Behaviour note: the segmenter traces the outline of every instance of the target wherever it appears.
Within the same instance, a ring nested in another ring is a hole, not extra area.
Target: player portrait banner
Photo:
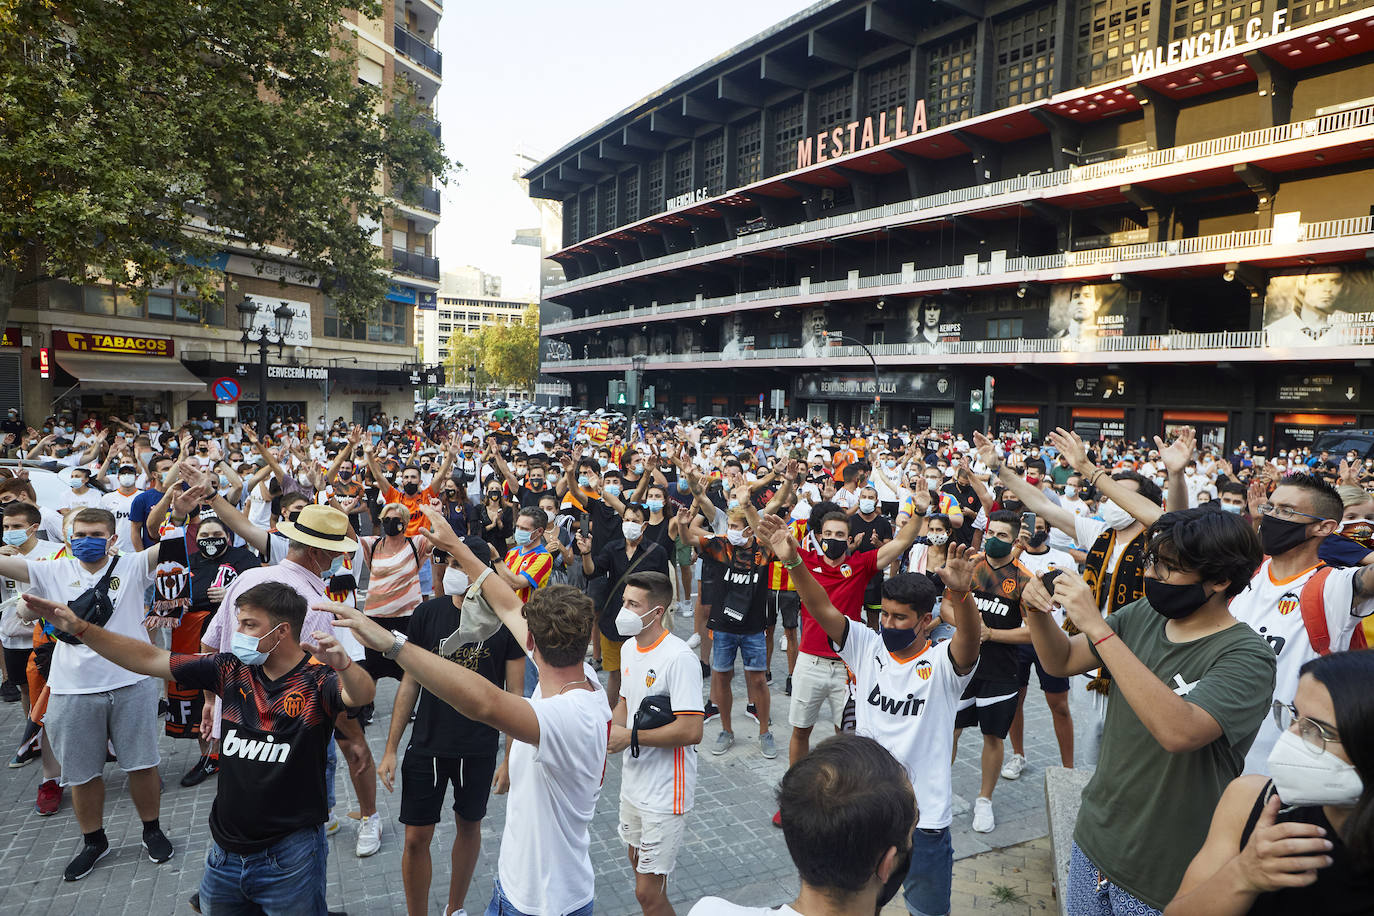
[[[1280,348],[1327,346],[1349,346],[1374,343],[1374,271],[1366,267],[1344,267],[1336,265],[1320,265],[1303,271],[1276,275],[1270,278],[1265,295],[1264,324],[1268,346]]]
[[[965,335],[960,310],[952,297],[925,296],[910,300],[906,305],[905,342],[926,345],[936,352],[942,344],[958,343]]]
[[[1121,284],[1080,284],[1058,285],[1052,289],[1048,305],[1046,337],[1073,342],[1125,336],[1130,319],[1127,290]]]

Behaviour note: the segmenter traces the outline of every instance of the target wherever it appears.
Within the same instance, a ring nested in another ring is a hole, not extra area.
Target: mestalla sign
[[[853,121],[799,140],[797,146],[796,169],[802,169],[818,163],[902,139],[928,129],[925,101],[919,99],[909,112],[905,106],[897,106],[890,116],[887,110],[858,121]]]

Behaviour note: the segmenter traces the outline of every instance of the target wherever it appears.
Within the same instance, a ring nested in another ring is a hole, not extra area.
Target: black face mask
[[[353,473],[354,472],[346,470],[342,470],[338,472],[338,478],[343,481],[347,482],[352,479]]]
[[[413,496],[417,494],[419,490],[419,484],[416,482],[405,482],[402,488],[404,493],[408,496]]]
[[[1208,599],[1208,595],[1201,583],[1196,583],[1184,585],[1168,584],[1157,579],[1146,577],[1144,581],[1144,595],[1154,610],[1162,616],[1175,620],[1189,616],[1201,607]]]
[[[831,560],[837,560],[843,557],[848,549],[848,543],[845,539],[839,538],[826,538],[821,541],[821,548],[824,555]]]
[[[1265,516],[1260,519],[1259,534],[1263,551],[1271,557],[1283,554],[1307,541],[1309,537],[1306,532],[1307,523],[1283,520],[1270,516]]]
[[[218,536],[208,536],[197,539],[197,546],[200,552],[209,559],[219,555],[227,548],[228,540],[226,537]]]
[[[295,524],[297,520],[300,513],[300,509],[290,513],[286,516],[286,520],[290,523]]]
[[[381,526],[384,534],[388,536],[395,536],[399,535],[404,531],[405,523],[403,519],[393,516],[382,519]]]
[[[881,911],[888,902],[895,897],[909,871],[912,853],[910,845],[907,850],[899,852],[892,871],[879,893],[877,901],[877,911]]]

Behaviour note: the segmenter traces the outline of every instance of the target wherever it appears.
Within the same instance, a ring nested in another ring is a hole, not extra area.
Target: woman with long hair
[[[1191,864],[1165,916],[1213,916],[1317,914],[1328,916],[1369,913],[1374,907],[1374,689],[1374,652],[1367,649],[1322,656],[1303,665],[1293,704],[1275,701],[1273,713],[1283,732],[1268,759],[1270,776],[1242,776],[1231,783],[1218,804],[1206,841]]]

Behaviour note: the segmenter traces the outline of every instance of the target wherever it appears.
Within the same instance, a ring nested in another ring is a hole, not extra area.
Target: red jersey
[[[832,604],[843,614],[856,622],[861,621],[864,592],[870,579],[877,571],[877,550],[846,556],[837,567],[830,567],[820,554],[802,549],[800,558],[826,592]],[[801,610],[801,637],[799,648],[801,652],[825,658],[839,658],[830,647],[828,636],[803,604]]]

